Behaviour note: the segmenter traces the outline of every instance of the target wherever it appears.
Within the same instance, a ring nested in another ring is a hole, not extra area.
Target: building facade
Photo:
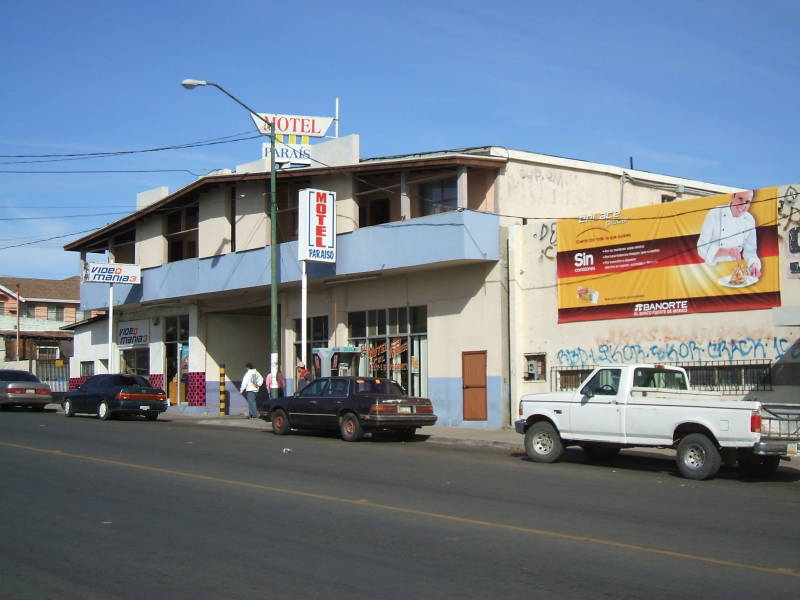
[[[140,285],[114,284],[113,325],[98,321],[76,328],[76,354],[71,363],[72,386],[90,374],[110,368],[140,373],[168,391],[176,411],[217,413],[223,369],[232,413],[246,411],[236,385],[249,360],[263,372],[269,369],[271,309],[277,310],[279,362],[291,393],[296,362],[301,355],[302,266],[298,258],[298,197],[301,189],[314,188],[336,192],[337,263],[307,263],[307,356],[313,356],[312,348],[358,347],[358,374],[396,378],[410,393],[431,397],[442,425],[498,428],[509,425],[515,416],[517,395],[545,385],[547,381],[530,377],[530,365],[542,363],[545,374],[573,346],[599,337],[578,325],[563,335],[555,315],[555,221],[588,212],[647,206],[673,200],[735,192],[735,188],[503,148],[485,147],[357,161],[337,167],[287,169],[277,172],[277,239],[271,240],[268,205],[269,177],[262,161],[202,178],[168,196],[162,191],[142,196],[137,212],[64,247],[86,257],[90,253],[106,253],[109,262],[138,264],[143,269]],[[108,284],[82,284],[81,307],[103,309],[109,304]],[[278,306],[270,306],[271,265],[270,245],[277,244]]]

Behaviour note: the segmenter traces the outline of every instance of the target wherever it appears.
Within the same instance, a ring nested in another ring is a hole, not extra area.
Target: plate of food
[[[752,285],[758,281],[758,278],[751,275],[749,273],[746,265],[739,265],[730,275],[722,277],[718,281],[719,284],[726,287],[735,288],[742,288]]]

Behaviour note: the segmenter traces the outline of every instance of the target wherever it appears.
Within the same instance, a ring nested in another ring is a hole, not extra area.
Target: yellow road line
[[[128,468],[143,471],[174,475],[187,478],[314,499],[431,518],[441,520],[553,538],[599,545],[694,561],[739,569],[796,577],[800,577],[800,572],[787,568],[764,567],[698,555],[654,548],[604,539],[468,518],[404,507],[374,503],[366,499],[351,499],[280,487],[204,475],[200,474],[83,455],[5,442],[0,442],[2,446],[61,457],[68,457],[103,464]]]

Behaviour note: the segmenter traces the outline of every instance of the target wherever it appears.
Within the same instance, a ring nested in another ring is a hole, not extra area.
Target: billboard
[[[762,309],[780,306],[780,282],[777,227],[777,188],[760,189],[583,216],[557,221],[558,323],[649,316]]]
[[[298,260],[303,260],[336,263],[336,204],[334,192],[315,189],[302,189],[299,193],[298,216]]]

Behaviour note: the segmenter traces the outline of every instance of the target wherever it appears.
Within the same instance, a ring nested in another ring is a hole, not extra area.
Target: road
[[[694,482],[677,477],[671,460],[624,455],[611,465],[588,465],[577,450],[553,466],[531,463],[521,452],[436,445],[423,440],[343,442],[334,437],[302,434],[281,437],[259,430],[214,427],[175,421],[67,419],[61,413],[0,412],[0,465],[3,515],[0,521],[0,586],[4,598],[112,599],[501,598],[795,598],[800,584],[800,470],[784,466],[772,481],[747,481],[726,470],[714,481]]]

